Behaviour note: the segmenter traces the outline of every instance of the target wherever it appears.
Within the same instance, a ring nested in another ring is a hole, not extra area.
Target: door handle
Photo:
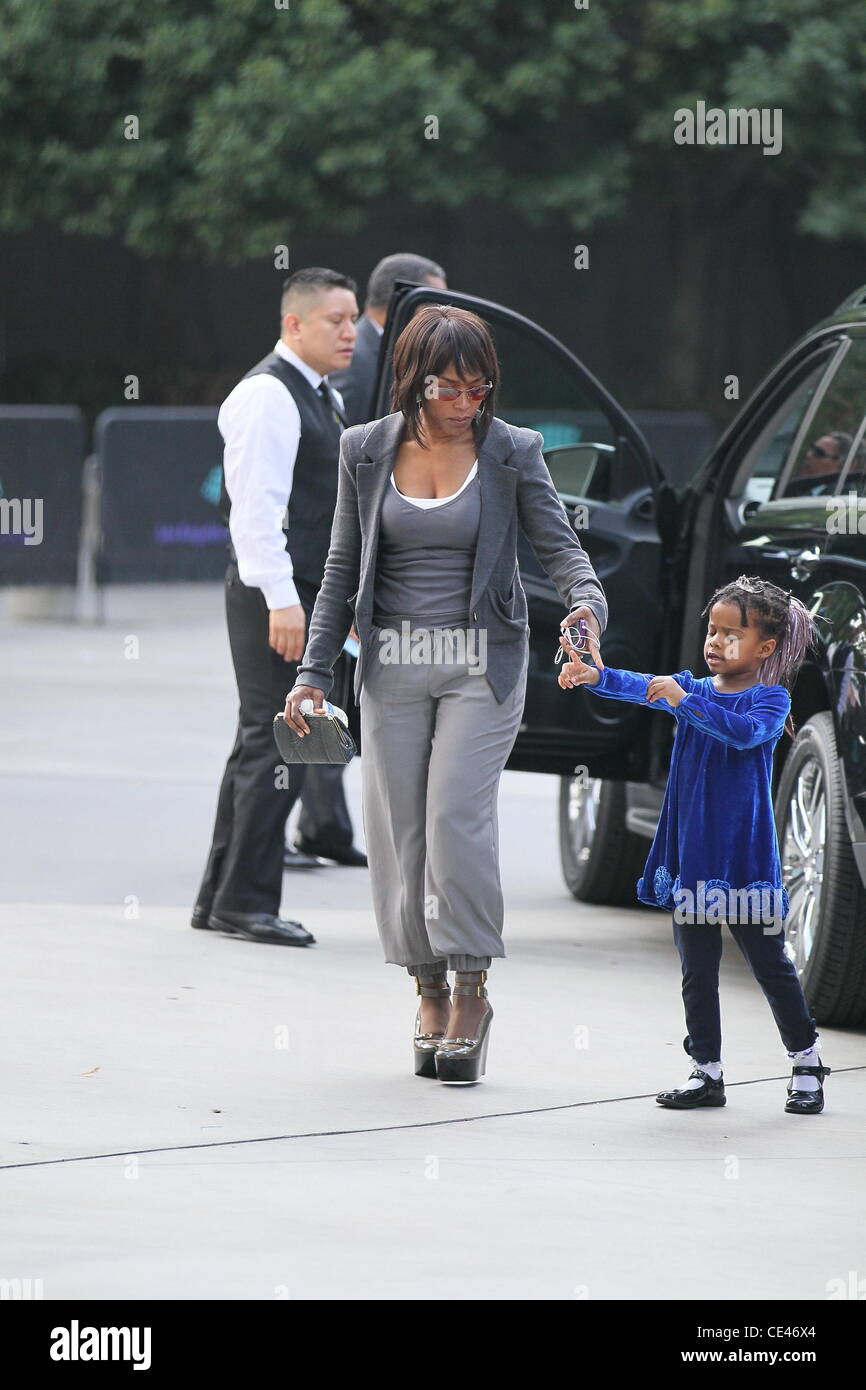
[[[801,551],[798,555],[791,557],[791,575],[797,581],[802,582],[806,580],[820,563],[822,558],[822,553],[818,547]]]

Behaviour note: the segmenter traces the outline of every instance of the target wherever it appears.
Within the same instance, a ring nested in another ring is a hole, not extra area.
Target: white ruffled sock
[[[714,1080],[719,1080],[722,1075],[722,1065],[721,1061],[714,1061],[701,1064],[695,1063],[695,1068],[699,1070],[707,1076]],[[691,1077],[678,1089],[683,1090],[688,1090],[697,1089],[704,1084],[703,1079],[696,1077]]]
[[[792,1064],[799,1064],[811,1066],[820,1066],[820,1059],[818,1053],[818,1043],[816,1038],[815,1043],[807,1050],[800,1052],[787,1052],[788,1057],[792,1060]],[[804,1075],[792,1076],[791,1084],[793,1089],[801,1090],[806,1092],[815,1091],[819,1088],[820,1082],[818,1076]]]

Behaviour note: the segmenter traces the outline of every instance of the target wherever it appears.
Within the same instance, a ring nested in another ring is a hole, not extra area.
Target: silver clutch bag
[[[321,764],[348,764],[358,750],[351,733],[337,716],[324,711],[312,711],[304,714],[310,729],[309,733],[302,736],[286,722],[283,713],[276,714],[273,723],[274,738],[281,756],[286,763]]]

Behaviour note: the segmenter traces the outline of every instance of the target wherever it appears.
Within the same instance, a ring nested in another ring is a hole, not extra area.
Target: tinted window
[[[854,339],[836,370],[820,402],[791,469],[783,481],[779,497],[832,495],[835,491],[866,410],[866,342]]]
[[[501,367],[501,385],[497,403],[497,415],[512,423],[538,430],[544,438],[543,448],[555,486],[562,496],[614,503],[625,493],[652,485],[637,454],[629,450],[619,471],[615,467],[617,432],[615,423],[581,380],[576,366],[545,338],[529,333],[524,323],[491,315],[485,318],[493,335]]]
[[[822,356],[818,364],[812,366],[776,407],[753,445],[747,453],[733,483],[731,491],[733,496],[763,502],[770,500],[800,427],[827,367],[829,353]]]

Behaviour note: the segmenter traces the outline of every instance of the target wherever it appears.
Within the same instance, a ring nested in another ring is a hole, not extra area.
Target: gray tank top
[[[374,589],[373,623],[377,626],[391,625],[395,620],[408,618],[414,626],[451,626],[467,624],[481,504],[480,485],[477,471],[454,495],[432,506],[419,507],[402,495],[390,477],[381,513],[378,556]]]

